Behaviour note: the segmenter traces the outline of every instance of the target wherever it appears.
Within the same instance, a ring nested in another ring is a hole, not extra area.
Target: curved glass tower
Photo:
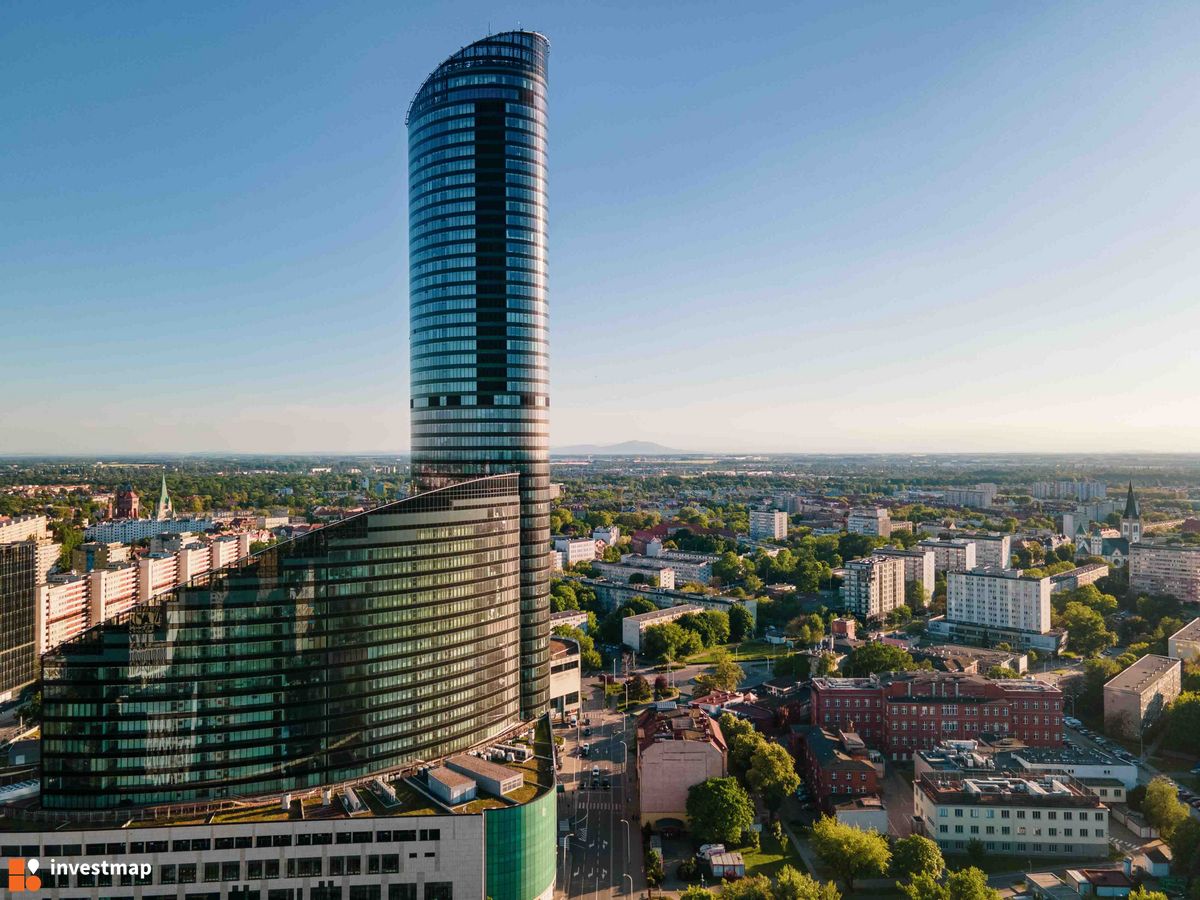
[[[494,739],[519,721],[519,475],[507,474],[465,482],[373,509],[273,547],[105,622],[43,658],[42,803],[48,809],[93,809],[214,800],[324,787],[448,755]]]
[[[549,688],[549,563],[548,368],[546,268],[546,99],[548,40],[536,32],[514,31],[493,35],[463,48],[439,66],[417,92],[409,111],[411,400],[413,473],[419,491],[474,477],[503,472],[519,472],[521,505],[521,708],[525,719],[539,715],[547,707]]]

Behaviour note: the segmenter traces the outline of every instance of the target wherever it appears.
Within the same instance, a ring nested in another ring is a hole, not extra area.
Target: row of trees
[[[840,900],[841,894],[835,885],[829,882],[821,882],[789,865],[785,865],[776,872],[773,882],[764,875],[751,876],[723,885],[719,896],[723,900]],[[693,885],[683,891],[680,896],[681,900],[709,900],[718,896],[708,889]]]

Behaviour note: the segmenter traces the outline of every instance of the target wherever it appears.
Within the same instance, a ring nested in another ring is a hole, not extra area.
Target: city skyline
[[[675,7],[566,10],[546,4],[399,11],[367,2],[351,18],[304,3],[284,13],[212,8],[198,14],[135,5],[108,12],[9,11],[0,43],[0,72],[28,89],[8,96],[0,187],[15,213],[0,223],[0,307],[10,328],[0,453],[406,452],[405,312],[404,107],[430,69],[428,46],[455,46],[517,24],[547,32],[559,54],[550,100],[558,111],[550,163],[555,347],[551,447],[642,439],[689,451],[766,452],[1188,450],[1200,435],[1188,389],[1200,372],[1187,340],[1200,323],[1189,251],[1200,217],[1194,203],[1197,80],[1186,45],[1196,12],[1181,4],[1154,7],[915,9],[780,7],[731,13],[711,4],[684,18]],[[363,359],[384,359],[363,390]]]

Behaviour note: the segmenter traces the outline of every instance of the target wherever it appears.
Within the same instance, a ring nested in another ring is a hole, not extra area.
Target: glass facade
[[[34,680],[37,655],[35,628],[37,568],[37,545],[29,541],[0,544],[0,699],[11,697]]]
[[[546,101],[548,41],[538,33],[517,31],[494,35],[463,48],[437,68],[418,91],[409,110],[411,399],[413,471],[419,489],[430,489],[462,479],[501,472],[519,472],[521,501],[521,709],[527,720],[545,711],[549,698],[549,560],[548,371],[546,257]]]
[[[491,740],[520,720],[520,475],[506,474],[471,480],[383,506],[263,551],[239,566],[220,570],[99,626],[45,658],[43,665],[42,803],[47,808],[81,809],[209,800],[315,788],[442,756]]]
[[[551,895],[556,875],[557,793],[551,790],[531,802],[518,806],[485,811],[487,896],[495,900],[526,900]]]

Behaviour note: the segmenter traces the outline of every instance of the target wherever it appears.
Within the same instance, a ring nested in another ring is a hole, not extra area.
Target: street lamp
[[[632,877],[627,872],[623,876],[624,878],[629,880],[629,887],[628,892],[631,896],[634,891]]]
[[[629,821],[623,818],[619,820],[625,827],[626,864],[630,862]]]
[[[574,832],[569,832],[561,837],[561,865],[560,867],[565,877],[566,871],[566,853],[570,837],[574,837]],[[563,890],[564,895],[569,894],[569,884],[568,888]],[[562,888],[561,881],[560,877],[560,888]]]

